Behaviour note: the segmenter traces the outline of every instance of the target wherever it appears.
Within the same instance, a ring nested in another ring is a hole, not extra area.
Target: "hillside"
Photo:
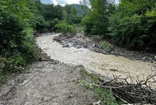
[[[83,7],[87,7],[85,6],[83,6],[79,4],[71,4],[72,6],[73,7],[77,9],[78,10],[78,14],[81,15],[83,15],[85,11],[84,12]],[[89,8],[88,9],[89,11]]]

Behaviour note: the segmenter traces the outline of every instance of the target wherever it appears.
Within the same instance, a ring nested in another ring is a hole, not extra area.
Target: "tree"
[[[80,23],[81,22],[81,18],[78,14],[78,10],[71,5],[66,5],[64,8],[64,14],[63,12],[64,16],[64,20],[69,24]]]
[[[108,33],[107,26],[108,28],[108,19],[109,13],[112,7],[109,5],[112,5],[108,3],[107,0],[90,0],[91,6],[91,10],[87,16],[82,20],[82,22],[85,26],[85,30],[86,34],[93,34],[104,35]]]
[[[113,39],[117,41],[118,43],[127,47],[135,49],[142,48],[146,46],[149,46],[156,43],[156,38],[154,34],[156,34],[156,30],[155,32],[154,29],[156,26],[156,5],[156,1],[154,0],[121,0],[121,2],[114,13],[110,16],[109,21],[110,24],[109,29],[111,35]]]

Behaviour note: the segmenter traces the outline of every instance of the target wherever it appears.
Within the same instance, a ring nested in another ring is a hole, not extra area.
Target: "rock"
[[[42,68],[44,66],[42,65],[37,65],[37,68]]]
[[[69,47],[72,47],[74,45],[72,43],[68,43]]]
[[[68,44],[64,44],[63,47],[69,47],[69,45]]]
[[[141,58],[144,60],[145,60],[148,58],[146,57]]]
[[[95,43],[91,46],[94,48],[97,47],[97,43]]]
[[[60,42],[61,42],[61,40],[59,36],[55,36],[54,38],[53,36],[53,40]]]
[[[77,45],[76,47],[77,49],[82,48],[81,45]]]
[[[156,56],[154,56],[154,60],[156,60]]]
[[[88,48],[87,44],[84,44],[83,46],[84,48]]]

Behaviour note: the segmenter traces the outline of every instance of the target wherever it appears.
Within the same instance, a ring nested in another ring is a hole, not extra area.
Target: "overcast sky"
[[[58,4],[62,5],[69,4],[80,4],[78,3],[82,0],[41,0],[42,3],[47,4],[53,4],[57,5]],[[115,1],[118,2],[118,0]]]

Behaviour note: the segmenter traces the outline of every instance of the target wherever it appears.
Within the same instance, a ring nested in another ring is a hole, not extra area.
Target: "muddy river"
[[[47,54],[47,55],[51,57],[51,59],[57,60],[68,64],[77,65],[83,65],[86,70],[97,73],[107,77],[112,77],[113,75],[117,75],[117,76],[121,75],[122,77],[126,77],[130,75],[134,78],[140,77],[138,78],[142,79],[144,77],[145,77],[150,74],[151,74],[152,68],[152,64],[147,62],[144,62],[136,60],[131,60],[127,58],[123,57],[117,57],[113,55],[107,55],[99,53],[94,52],[84,48],[76,49],[78,48],[71,47],[65,48],[61,45],[55,41],[53,39],[54,36],[58,36],[60,34],[57,34],[53,35],[44,35],[36,38],[37,43]]]

